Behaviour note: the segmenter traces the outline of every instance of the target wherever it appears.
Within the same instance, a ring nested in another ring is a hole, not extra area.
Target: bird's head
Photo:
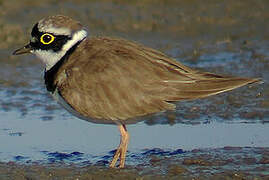
[[[35,55],[42,60],[42,61],[46,66],[46,70],[48,70],[52,67],[65,55],[68,50],[81,41],[86,38],[87,32],[83,26],[79,22],[72,19],[68,17],[61,15],[54,16],[50,16],[43,19],[36,23],[33,28],[31,34],[30,41],[27,45],[13,52],[14,55],[18,55],[28,53],[36,54]]]

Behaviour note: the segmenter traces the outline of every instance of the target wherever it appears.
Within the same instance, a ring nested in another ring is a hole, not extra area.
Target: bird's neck
[[[56,82],[55,84],[56,75],[60,68],[67,59],[68,61],[69,56],[75,51],[78,46],[85,38],[79,41],[70,48],[61,59],[56,62],[52,67],[48,69],[46,67],[44,75],[45,83],[46,87],[49,92],[54,92],[56,88]]]

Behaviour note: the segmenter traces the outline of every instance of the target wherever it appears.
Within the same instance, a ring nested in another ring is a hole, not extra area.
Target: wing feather
[[[109,38],[93,38],[83,41],[70,57],[74,60],[67,60],[58,72],[58,77],[57,86],[63,97],[69,104],[72,107],[83,116],[98,119],[104,119],[108,121],[125,121],[132,118],[142,116],[167,110],[173,110],[176,106],[168,102],[205,97],[227,91],[259,80],[255,79],[237,78],[217,75],[210,73],[203,73],[185,66],[168,57],[160,52],[126,40]]]

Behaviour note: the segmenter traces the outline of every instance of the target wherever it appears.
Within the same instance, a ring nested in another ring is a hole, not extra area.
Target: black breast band
[[[54,66],[44,73],[45,84],[48,91],[53,93],[54,92],[56,88],[56,84],[54,83],[56,76],[57,73],[59,69],[62,65],[74,51],[77,47],[84,39],[76,43],[73,47],[69,49],[66,53]]]

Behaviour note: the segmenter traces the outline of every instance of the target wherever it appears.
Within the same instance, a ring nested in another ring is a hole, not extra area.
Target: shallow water
[[[41,17],[51,14],[59,13],[57,7],[61,8],[61,13],[73,16],[87,25],[90,29],[91,35],[99,35],[120,36],[160,50],[189,66],[203,70],[221,74],[229,74],[247,77],[261,77],[265,83],[248,86],[226,93],[200,100],[181,102],[177,103],[177,110],[153,116],[145,121],[127,127],[131,136],[127,160],[127,164],[136,166],[143,164],[156,167],[149,163],[153,161],[151,155],[163,160],[168,157],[176,157],[180,159],[176,164],[182,164],[181,158],[196,157],[196,151],[202,151],[213,156],[236,156],[237,152],[228,151],[230,147],[235,147],[249,156],[259,160],[263,158],[268,159],[269,135],[269,87],[268,82],[269,76],[268,29],[264,23],[264,19],[268,16],[268,12],[264,10],[254,16],[248,16],[245,9],[237,11],[236,6],[252,5],[248,0],[245,4],[230,3],[227,9],[232,13],[237,14],[236,18],[229,18],[224,12],[213,10],[219,7],[217,3],[208,4],[206,15],[202,4],[192,15],[193,7],[183,3],[181,9],[173,4],[152,4],[135,3],[131,5],[126,3],[105,2],[67,2],[55,4],[48,1],[38,3],[12,4],[8,1],[0,5],[3,14],[0,18],[1,39],[0,48],[1,55],[0,60],[0,162],[7,162],[12,161],[24,164],[36,162],[45,163],[60,162],[70,164],[74,163],[79,165],[96,164],[108,164],[119,141],[119,133],[115,125],[99,125],[86,122],[73,117],[56,103],[52,99],[46,91],[43,82],[43,68],[39,61],[33,56],[11,56],[12,51],[24,44],[27,40],[26,36],[34,23]],[[242,168],[250,168],[250,164],[242,163]],[[253,161],[251,165],[255,164],[259,167],[264,167]],[[169,161],[160,161],[168,166]],[[130,12],[123,16],[122,11]],[[29,12],[25,13],[24,8],[28,8]],[[249,22],[253,22],[253,26],[249,26]],[[3,34],[14,38],[6,38]],[[262,174],[267,172],[261,169]],[[157,10],[162,7],[162,11]]]
[[[80,163],[86,161],[93,163],[108,160],[113,155],[109,152],[116,147],[119,140],[119,133],[114,125],[103,125],[93,124],[70,117],[64,117],[58,116],[55,120],[45,121],[36,120],[33,115],[22,117],[10,112],[0,114],[6,118],[0,122],[2,126],[1,131],[0,142],[7,142],[1,149],[1,161],[17,161],[21,162],[38,161],[45,163],[64,160],[67,163]],[[135,125],[129,125],[128,128],[131,138],[129,148],[130,155],[127,156],[127,163],[135,165],[142,162],[138,162],[131,156],[157,149],[161,152],[154,155],[162,155],[163,151],[171,153],[181,149],[181,151],[190,151],[194,149],[221,148],[228,146],[243,147],[269,147],[269,142],[268,137],[269,125],[257,123],[227,123],[213,122],[211,123],[205,123],[197,125],[180,124],[170,125],[157,125],[149,126],[143,123],[139,123]]]

